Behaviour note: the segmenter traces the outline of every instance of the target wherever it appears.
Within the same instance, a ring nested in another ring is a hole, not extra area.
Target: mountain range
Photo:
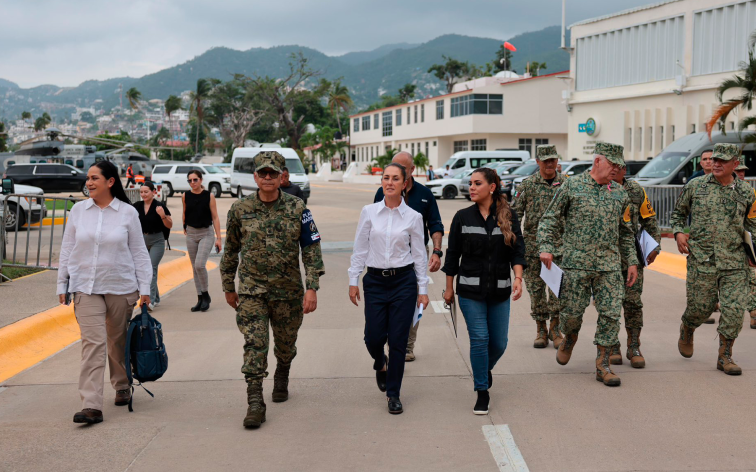
[[[198,78],[216,78],[227,81],[235,73],[264,76],[281,77],[287,73],[291,54],[302,52],[309,60],[310,67],[322,71],[322,76],[331,80],[340,78],[349,89],[357,109],[373,103],[384,93],[393,94],[406,83],[417,84],[419,96],[434,96],[444,91],[444,83],[426,72],[430,66],[443,61],[442,55],[480,65],[493,61],[502,40],[447,34],[421,44],[402,43],[385,45],[371,51],[352,52],[339,56],[328,56],[314,49],[295,45],[266,48],[254,48],[244,51],[221,47],[214,48],[184,63],[138,78],[125,77],[102,80],[88,80],[75,87],[60,88],[54,85],[46,85],[25,89],[8,80],[0,79],[0,118],[10,119],[19,117],[22,111],[31,111],[35,117],[47,110],[53,117],[69,117],[75,106],[91,106],[98,98],[107,111],[118,104],[118,85],[122,85],[124,91],[135,86],[146,99],[165,99],[170,95],[193,89]],[[557,72],[569,69],[569,55],[560,49],[560,27],[554,26],[539,31],[521,34],[508,40],[519,49],[513,55],[513,70],[523,73],[527,62],[537,61],[548,65],[546,72]]]

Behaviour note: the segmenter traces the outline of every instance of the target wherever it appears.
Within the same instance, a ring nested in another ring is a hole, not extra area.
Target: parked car
[[[197,170],[203,174],[203,186],[211,192],[216,198],[220,198],[223,192],[233,195],[230,184],[231,176],[227,173],[210,164],[200,164],[182,163],[180,164],[162,164],[154,166],[152,170],[152,180],[163,185],[167,196],[170,197],[176,192],[186,192],[191,190],[190,186],[187,180],[187,175],[190,171]]]
[[[590,170],[594,162],[590,161],[565,161],[563,162],[559,162],[562,168],[561,173],[568,177],[575,176]],[[517,188],[528,176],[523,176],[512,180],[512,195],[516,195]]]
[[[539,167],[535,160],[532,160],[522,165],[512,172],[501,177],[501,191],[511,200],[513,193],[513,181],[520,177],[527,177],[538,171]]]
[[[520,162],[514,162],[504,161],[500,162],[490,163],[483,166],[484,167],[491,168],[496,171],[500,178],[502,178],[512,172],[524,164]],[[462,195],[468,200],[470,200],[469,189],[469,178],[464,178],[458,187],[461,195]]]
[[[425,185],[433,194],[437,198],[452,199],[457,197],[461,193],[460,186],[467,178],[469,182],[469,176],[472,174],[473,170],[462,170],[457,172],[451,177],[439,179],[435,179],[429,182]]]
[[[6,231],[15,231],[17,225],[19,229],[29,222],[33,224],[41,221],[46,215],[46,207],[44,199],[44,193],[41,188],[25,185],[18,185],[14,184],[13,190],[8,190],[7,194],[28,195],[40,195],[40,198],[8,197],[8,214],[4,215],[4,205],[2,200],[0,200],[0,218],[3,222]],[[5,196],[6,190],[4,187],[3,193]]]
[[[627,167],[627,171],[625,177],[627,178],[631,178],[638,174],[640,170],[644,168],[651,160],[647,160],[645,161],[625,161]]]
[[[89,192],[86,186],[86,173],[70,165],[53,163],[36,163],[34,164],[16,164],[7,168],[4,174],[4,178],[11,178],[16,185],[29,185],[41,188],[44,192],[49,193],[80,191],[86,196],[89,197]]]
[[[457,170],[476,169],[492,162],[511,161],[522,163],[531,158],[529,151],[509,150],[504,150],[500,151],[461,151],[454,153],[444,165],[438,171],[445,172],[446,166],[449,166],[450,171],[453,175]]]
[[[236,148],[233,153],[232,162],[231,185],[235,190],[235,194],[240,198],[244,196],[244,192],[256,192],[258,187],[254,179],[254,175],[255,169],[253,159],[259,153],[265,151],[275,151],[281,154],[285,159],[285,165],[289,170],[291,182],[300,186],[304,195],[304,201],[306,204],[311,192],[309,180],[298,154],[292,148],[270,147],[260,147],[258,148]]]

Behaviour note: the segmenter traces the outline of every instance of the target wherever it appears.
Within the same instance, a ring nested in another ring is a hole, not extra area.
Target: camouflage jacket
[[[633,230],[637,233],[641,230],[645,230],[659,245],[661,242],[661,232],[656,217],[656,213],[651,204],[644,189],[635,181],[625,180],[623,187],[627,192],[631,202],[630,211],[631,222]],[[626,259],[622,257],[622,269],[625,270],[628,266]]]
[[[554,196],[566,179],[565,175],[557,173],[551,186],[538,172],[522,181],[517,190],[513,204],[513,208],[516,212],[519,220],[523,222],[523,235],[526,247],[526,257],[538,259],[539,255],[537,240],[538,226],[543,215]],[[553,244],[556,256],[560,249],[560,241],[558,238]]]
[[[625,190],[616,182],[600,185],[592,178],[588,171],[578,176],[568,179],[563,183],[541,219],[538,232],[539,252],[554,254],[556,249],[554,242],[559,240],[562,227],[562,268],[604,271],[621,271],[621,255],[627,259],[630,265],[637,265],[637,259],[633,231],[628,211],[630,200]]]
[[[268,294],[271,299],[283,300],[300,298],[304,295],[299,259],[300,247],[305,268],[307,289],[319,290],[319,277],[325,273],[320,246],[320,236],[309,211],[302,200],[281,191],[279,198],[270,209],[254,194],[239,200],[232,205],[228,213],[226,241],[220,268],[224,292],[235,292],[234,280],[238,267],[240,294],[253,295]]]
[[[713,173],[691,181],[686,185],[677,201],[671,220],[674,234],[684,232],[689,214],[691,217],[690,236],[688,243],[693,260],[706,261],[713,255],[717,269],[740,269],[748,267],[743,245],[744,229],[752,233],[756,230],[756,195],[750,185],[736,178],[731,185],[722,186],[713,175]]]

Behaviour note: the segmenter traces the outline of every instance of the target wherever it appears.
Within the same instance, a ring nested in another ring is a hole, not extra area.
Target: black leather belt
[[[373,275],[385,277],[392,277],[414,269],[414,264],[410,264],[404,267],[396,268],[384,269],[368,267],[367,272]]]

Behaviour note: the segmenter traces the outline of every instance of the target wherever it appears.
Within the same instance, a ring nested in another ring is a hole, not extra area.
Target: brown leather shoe
[[[554,348],[557,349],[559,345],[562,341],[563,337],[559,329],[559,316],[554,316],[550,321],[548,336],[548,338],[552,343]]]
[[[611,348],[598,345],[597,347],[596,368],[596,380],[602,382],[607,386],[621,386],[621,379],[611,371],[609,359]]]
[[[691,358],[693,354],[694,350],[694,333],[695,329],[687,327],[684,323],[681,323],[680,330],[680,336],[678,342],[678,348],[681,355],[686,358]]]
[[[732,359],[732,349],[735,339],[727,339],[721,334],[719,334],[719,341],[720,345],[718,353],[717,369],[722,371],[726,374],[731,375],[742,375],[742,370]]]
[[[91,409],[87,408],[75,414],[73,418],[73,422],[76,423],[92,424],[99,423],[103,421],[102,411],[100,410]]]
[[[125,390],[117,390],[115,398],[115,406],[123,406],[128,405],[131,398],[131,392],[129,388]]]
[[[533,348],[544,348],[548,346],[549,339],[548,338],[548,333],[546,321],[537,321],[537,336],[534,341]]]
[[[578,338],[578,334],[569,334],[564,336],[564,339],[560,345],[557,350],[556,357],[557,362],[561,365],[565,365],[569,362],[575,344]]]
[[[756,310],[752,310],[754,311],[750,311],[750,328],[752,329],[756,329]]]
[[[610,348],[609,361],[611,365],[622,365],[623,363],[621,353],[621,344],[619,343]]]
[[[645,368],[645,359],[640,350],[640,336],[641,328],[626,328],[628,336],[628,342],[626,354],[627,359],[630,360],[632,368]]]

